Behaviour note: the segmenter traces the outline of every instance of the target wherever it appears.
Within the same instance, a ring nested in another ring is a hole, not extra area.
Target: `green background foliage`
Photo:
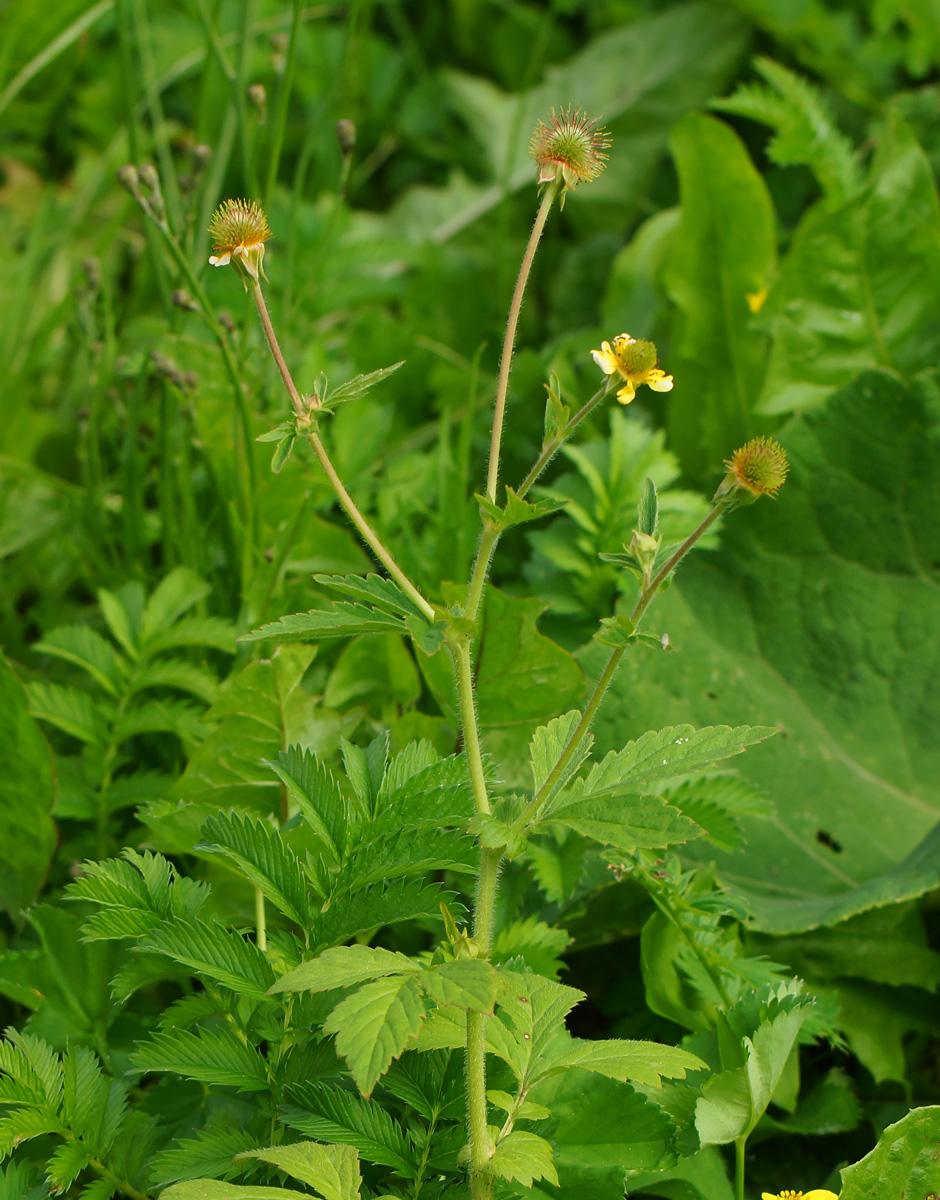
[[[598,386],[589,351],[622,331],[654,339],[675,390],[598,406],[532,492],[546,515],[505,532],[483,614],[475,691],[497,812],[480,837],[513,853],[502,874],[494,963],[508,974],[529,969],[586,997],[568,1020],[573,1037],[682,1043],[713,1071],[656,1088],[584,1067],[540,1080],[499,1154],[500,1192],[614,1200],[627,1193],[679,1200],[729,1200],[730,1139],[748,1126],[748,1189],[829,1187],[849,1200],[874,1188],[932,1187],[939,1077],[940,719],[940,501],[939,26],[928,4],[834,0],[440,0],[363,0],[306,7],[276,0],[12,0],[0,14],[0,1001],[14,1038],[3,1045],[2,1195],[150,1196],[170,1184],[187,1200],[236,1179],[246,1200],[274,1200],[296,1183],[326,1198],[461,1195],[460,1011],[496,1010],[490,973],[423,961],[421,977],[365,975],[360,992],[299,993],[286,1003],[302,1029],[340,1033],[336,1042],[286,1033],[268,986],[358,940],[416,963],[472,905],[476,862],[453,681],[442,632],[390,587],[336,582],[374,570],[302,440],[264,444],[289,412],[253,310],[233,274],[207,268],[209,215],[225,196],[258,197],[275,232],[265,261],[272,318],[303,391],[405,364],[321,423],[340,476],[422,592],[439,605],[460,604],[479,533],[479,504],[504,316],[537,200],[527,146],[534,122],[571,103],[601,117],[613,137],[607,171],[551,217],[522,314],[500,480],[516,487],[540,450],[548,381],[574,411]],[[730,514],[685,563],[643,627],[670,646],[632,645],[593,727],[597,760],[652,730],[761,726],[745,753],[642,777],[578,764],[523,838],[518,814],[562,734],[548,722],[579,707],[609,650],[593,638],[600,619],[632,610],[638,584],[611,559],[629,542],[645,477],[657,483],[663,541],[674,546],[700,521],[732,450],[758,433],[780,437],[793,466],[779,497]],[[155,164],[179,257],[114,178],[126,162]],[[709,1043],[723,1007],[701,957],[737,992],[724,1042]],[[490,1087],[508,1101],[518,1062],[504,1045]],[[813,1019],[780,987],[795,973],[818,1000]],[[256,945],[257,894],[268,904],[268,946]],[[334,127],[354,121],[356,149],[345,155]],[[378,819],[393,801],[407,817],[400,829]],[[362,1030],[383,1029],[370,1059]]]

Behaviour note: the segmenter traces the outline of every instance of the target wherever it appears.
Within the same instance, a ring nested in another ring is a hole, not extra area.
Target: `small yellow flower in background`
[[[608,156],[606,152],[610,145],[610,138],[606,131],[597,127],[597,119],[589,118],[579,107],[573,110],[569,107],[557,114],[551,109],[549,124],[539,121],[530,141],[530,154],[539,168],[538,183],[558,182],[562,188],[562,200],[566,190],[574,190],[581,182],[589,182],[598,177],[605,168]]]
[[[760,311],[769,293],[768,288],[765,287],[754,293],[746,293],[745,298],[751,313],[755,314]]]
[[[809,1192],[785,1190],[777,1194],[762,1192],[762,1200],[838,1200],[837,1196],[829,1190],[821,1189],[815,1189]]]
[[[657,349],[651,341],[634,339],[628,334],[624,333],[614,338],[613,343],[603,341],[601,350],[591,350],[594,361],[607,376],[617,375],[626,382],[617,392],[617,400],[626,406],[634,399],[637,387],[644,384],[657,392],[667,392],[673,389],[673,378],[657,367]]]
[[[209,226],[209,232],[213,239],[213,253],[208,262],[214,266],[232,265],[243,275],[257,283],[263,273],[264,244],[272,235],[263,211],[257,201],[227,200],[215,212]]]
[[[761,436],[752,439],[734,453],[731,459],[724,462],[729,471],[720,493],[739,489],[748,491],[754,499],[764,495],[775,496],[785,481],[789,470],[789,466],[785,450],[777,440]],[[782,1193],[790,1200],[799,1200],[799,1193]],[[812,1194],[808,1192],[803,1200]]]

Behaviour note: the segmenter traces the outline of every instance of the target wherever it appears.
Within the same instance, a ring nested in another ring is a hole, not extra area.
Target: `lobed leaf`
[[[319,1140],[355,1147],[365,1160],[392,1168],[406,1179],[414,1178],[420,1162],[420,1156],[405,1130],[384,1108],[342,1088],[319,1084],[302,1084],[289,1089],[287,1102],[283,1109],[284,1119],[291,1127]]]
[[[365,985],[334,1008],[323,1027],[325,1033],[335,1033],[338,1051],[346,1061],[353,1078],[363,1095],[368,1098],[377,1082],[394,1058],[398,1057],[417,1036],[424,1020],[425,1012],[420,983],[415,974],[390,976]]]
[[[265,1060],[259,1052],[226,1028],[215,1030],[201,1028],[195,1031],[165,1028],[152,1034],[149,1041],[139,1045],[131,1057],[132,1065],[141,1072],[173,1072],[187,1078],[246,1091],[266,1090],[271,1084]]]

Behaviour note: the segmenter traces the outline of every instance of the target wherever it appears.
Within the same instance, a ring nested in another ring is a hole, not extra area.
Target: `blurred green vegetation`
[[[287,416],[286,401],[251,305],[232,273],[208,268],[208,218],[226,196],[261,199],[274,232],[265,261],[272,314],[301,389],[407,360],[402,369],[332,418],[325,437],[345,483],[423,590],[437,601],[466,580],[478,537],[478,504],[505,313],[536,203],[527,143],[536,120],[570,103],[600,117],[613,136],[608,170],[551,220],[523,309],[504,446],[503,481],[520,480],[540,450],[549,372],[576,408],[597,386],[589,350],[622,331],[654,339],[675,391],[599,408],[541,482],[567,509],[504,537],[495,560],[491,632],[543,656],[548,683],[515,714],[512,684],[482,670],[481,721],[515,788],[532,728],[571,704],[596,655],[596,621],[632,599],[633,583],[600,557],[628,541],[644,476],[659,485],[667,541],[695,526],[732,450],[754,433],[778,434],[795,464],[785,492],[714,537],[654,613],[683,658],[636,651],[599,717],[598,742],[606,752],[648,728],[682,721],[779,724],[787,734],[741,766],[741,779],[773,805],[736,814],[750,848],[694,848],[750,903],[749,951],[792,966],[838,1008],[847,1050],[804,1047],[802,1099],[758,1129],[748,1174],[756,1190],[824,1186],[909,1107],[940,1099],[938,851],[929,835],[938,818],[940,327],[940,12],[931,0],[436,0],[359,0],[308,5],[271,0],[8,0],[0,15],[0,643],[9,666],[0,663],[0,900],[6,911],[0,983],[8,1018],[61,1046],[78,1037],[116,1071],[176,992],[164,981],[119,1010],[104,986],[122,952],[85,947],[61,894],[80,861],[147,844],[214,882],[218,916],[250,925],[250,895],[193,852],[205,814],[223,804],[276,810],[277,782],[257,764],[295,740],[334,760],[343,736],[364,743],[388,729],[394,750],[421,736],[450,754],[456,735],[446,684],[396,636],[260,655],[231,635],[323,602],[311,575],[372,569],[309,454],[297,451],[278,475],[258,437]],[[501,902],[508,917],[535,915],[568,931],[567,976],[589,993],[584,1032],[680,1038],[676,1011],[642,1001],[640,932],[651,906],[567,841],[509,869]],[[154,164],[179,257],[114,177],[124,164]],[[159,1085],[146,1102],[170,1138],[205,1126],[202,1097]],[[649,1196],[727,1200],[724,1170],[709,1156],[694,1179],[637,1183]],[[337,138],[337,121],[353,122],[355,146]]]

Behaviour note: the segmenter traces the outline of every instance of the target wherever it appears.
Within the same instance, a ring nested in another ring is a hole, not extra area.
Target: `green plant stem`
[[[744,1200],[745,1174],[745,1155],[746,1137],[742,1137],[735,1140],[735,1200]]]
[[[725,1008],[730,1009],[733,1004],[731,997],[718,972],[708,958],[703,948],[682,921],[675,909],[661,893],[650,888],[654,902],[680,933],[701,964],[719,995]]]
[[[513,824],[513,828],[522,829],[537,812],[553,789],[575,751],[588,731],[626,650],[625,645],[613,649],[578,723],[542,786]],[[727,507],[727,502],[723,501],[716,504],[699,525],[676,550],[642,590],[630,618],[635,629],[659,589],[681,560]]]
[[[473,683],[470,642],[464,641],[453,650],[457,687],[457,692],[465,753],[467,757],[475,812],[479,814],[490,814],[491,807],[488,799],[473,692]]]
[[[602,385],[598,390],[566,424],[543,449],[539,457],[517,490],[517,494],[520,498],[525,496],[545,468],[574,430],[609,392],[613,386],[611,377],[607,377]]]
[[[486,1014],[470,1011],[467,1016],[466,1064],[471,1187],[471,1200],[491,1200],[494,1178],[485,1172],[491,1155],[486,1098]],[[499,868],[502,857],[502,850],[481,848],[473,933],[480,958],[488,958],[491,952],[493,923]]]
[[[519,487],[517,494],[522,499],[557,452],[577,427],[593,410],[611,389],[612,383],[608,378],[602,386],[567,423],[543,449],[539,457]],[[485,520],[482,534],[471,576],[465,614],[471,620],[476,620],[482,600],[485,585],[493,555],[502,531],[489,520]]]
[[[502,433],[504,421],[509,379],[518,323],[525,291],[537,248],[552,205],[557,195],[558,185],[552,182],[545,188],[522,261],[510,305],[502,351],[497,386],[486,490],[487,497],[495,502],[498,477]]]
[[[391,554],[380,540],[345,488],[316,430],[310,427],[307,433],[308,440],[341,505],[366,543],[402,589],[428,619],[435,619],[434,609],[403,572]],[[289,396],[296,416],[308,424],[310,417],[285,361],[273,328],[260,284],[255,280],[251,286],[251,291],[261,322],[264,334]]]

